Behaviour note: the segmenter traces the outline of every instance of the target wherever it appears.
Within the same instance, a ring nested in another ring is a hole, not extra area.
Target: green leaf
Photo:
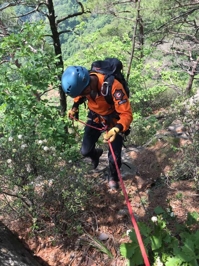
[[[143,223],[139,223],[139,227],[141,234],[142,235],[146,236],[150,235],[150,234],[152,230],[151,228]]]
[[[174,258],[169,258],[165,264],[165,266],[175,266],[173,265],[177,266],[180,266],[183,261],[179,258],[173,257]]]
[[[157,215],[165,213],[164,209],[162,207],[158,206],[154,209],[154,211]]]
[[[139,247],[139,251],[138,249],[133,257],[134,260],[137,265],[143,265],[143,260],[142,255]]]
[[[124,243],[120,245],[120,251],[121,255],[125,257],[126,258],[131,258],[135,252],[135,248],[133,247],[132,243]]]
[[[199,243],[199,230],[194,233],[192,238],[195,245],[195,246],[197,249],[199,251],[199,245],[198,244]],[[198,252],[199,253],[199,252]]]
[[[140,247],[138,247],[135,251],[134,255],[132,257],[129,261],[130,261],[130,266],[137,265],[143,265],[143,261],[142,254],[141,255]]]
[[[159,233],[158,235],[154,235],[151,237],[150,238],[151,242],[151,246],[152,250],[156,250],[160,248],[162,245],[162,239]]]
[[[184,262],[191,262],[195,260],[196,258],[196,256],[194,252],[194,247],[193,242],[189,239],[187,239],[181,249],[177,247],[175,247],[173,251],[174,251],[174,255],[179,258]]]
[[[189,225],[193,225],[197,223],[198,223],[199,213],[195,212],[191,212],[193,213],[188,213],[186,223],[189,227]]]

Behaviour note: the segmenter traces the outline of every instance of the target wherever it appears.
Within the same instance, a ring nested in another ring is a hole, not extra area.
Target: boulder
[[[16,235],[9,230],[1,221],[0,224],[0,265],[3,266],[38,266],[47,265],[39,262],[39,258],[35,257],[33,253],[25,247],[22,242],[18,239]]]

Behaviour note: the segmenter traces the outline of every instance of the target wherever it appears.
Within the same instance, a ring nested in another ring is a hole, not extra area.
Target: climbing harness
[[[112,145],[110,141],[108,141],[108,143],[110,150],[112,154],[115,165],[119,179],[122,190],[125,198],[126,204],[127,205],[131,220],[133,226],[135,231],[138,242],[145,265],[146,266],[150,266],[150,265],[146,251],[144,246],[140,232],[134,215],[133,212],[128,196],[120,171],[117,162],[116,157],[113,150]],[[84,122],[73,117],[73,119],[85,125],[96,129],[97,130],[103,131],[107,131],[107,128],[105,127],[101,128],[101,129],[88,124]]]

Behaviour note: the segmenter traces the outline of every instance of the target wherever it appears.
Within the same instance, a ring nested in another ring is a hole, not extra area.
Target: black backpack
[[[104,82],[101,91],[102,95],[104,96],[106,100],[109,104],[113,104],[112,94],[111,93],[112,85],[114,81],[114,79],[117,79],[123,86],[125,90],[128,97],[129,97],[129,88],[126,80],[125,79],[123,72],[122,74],[123,65],[121,61],[119,59],[115,58],[105,58],[107,59],[103,60],[96,61],[92,63],[90,72],[99,73],[105,75],[104,80]]]

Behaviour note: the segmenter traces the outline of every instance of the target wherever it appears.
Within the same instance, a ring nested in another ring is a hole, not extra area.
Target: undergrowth
[[[54,235],[61,233],[69,235],[78,227],[77,213],[81,211],[86,206],[89,199],[92,183],[84,178],[84,174],[87,168],[77,161],[71,160],[70,155],[60,151],[45,139],[38,139],[30,141],[28,137],[23,135],[13,136],[0,138],[0,198],[1,196],[0,211],[4,217],[9,217],[9,220],[16,220],[22,218],[31,224],[32,232],[40,232],[41,234]]]

